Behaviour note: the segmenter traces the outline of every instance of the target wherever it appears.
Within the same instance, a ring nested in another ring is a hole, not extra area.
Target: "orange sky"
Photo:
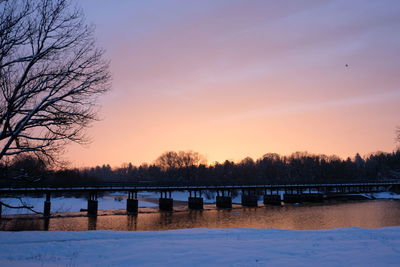
[[[151,162],[165,150],[194,150],[207,156],[208,162],[221,161],[227,159],[238,160],[247,156],[258,158],[269,152],[288,154],[297,151],[307,151],[314,153],[334,154],[344,157],[378,151],[392,151],[395,147],[395,127],[400,124],[400,74],[400,2],[395,0],[375,1],[159,1],[122,1],[88,0],[78,2],[83,8],[89,22],[95,24],[98,44],[106,49],[106,55],[111,61],[111,71],[113,75],[113,88],[101,101],[100,122],[96,122],[87,132],[93,141],[87,148],[71,144],[65,157],[75,166],[90,166],[106,163],[116,167],[125,162],[140,163]]]

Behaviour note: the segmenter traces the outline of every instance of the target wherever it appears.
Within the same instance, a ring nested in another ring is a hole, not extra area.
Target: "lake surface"
[[[158,212],[150,209],[146,212],[133,215],[118,214],[104,215],[93,217],[87,217],[79,214],[71,215],[66,214],[60,217],[54,217],[47,219],[37,217],[25,218],[4,218],[0,220],[0,230],[18,231],[23,230],[77,231],[96,230],[117,230],[132,231],[165,230],[193,228],[257,228],[264,229],[269,228],[299,230],[312,230],[348,227],[377,228],[391,226],[400,226],[400,200],[375,200],[373,201],[343,202],[335,203],[269,206],[263,206],[256,208],[243,208],[239,205],[235,205],[233,209],[229,210],[215,209],[215,205],[205,205],[205,211],[191,211],[184,209],[173,212]]]

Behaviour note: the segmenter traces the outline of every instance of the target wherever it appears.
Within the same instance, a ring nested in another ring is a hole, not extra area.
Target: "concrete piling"
[[[258,198],[257,195],[249,195],[243,194],[241,198],[241,202],[242,206],[251,207],[257,207],[258,205],[257,200],[258,202]]]
[[[88,216],[97,216],[98,212],[98,206],[97,193],[95,192],[91,192],[89,196],[88,202],[87,211]]]
[[[51,213],[51,198],[50,193],[46,193],[46,200],[44,202],[44,209],[43,213],[44,217],[50,217]]]
[[[317,193],[310,193],[312,194],[307,194],[303,195],[304,197],[304,201],[307,202],[322,202],[324,197],[323,198],[323,194]]]
[[[137,192],[135,191],[132,191],[128,192],[127,206],[126,209],[128,214],[133,214],[138,212],[138,205]]]
[[[216,204],[217,208],[232,208],[232,198],[229,196],[217,196],[216,199]]]
[[[286,203],[292,203],[311,202],[322,202],[323,200],[323,195],[319,193],[312,193],[310,194],[284,194],[284,200],[282,200]]]
[[[199,191],[193,191],[193,195],[192,196],[192,191],[189,191],[188,206],[189,209],[198,210],[202,210],[203,208],[203,198],[201,197],[202,193],[200,189]]]
[[[281,205],[281,200],[280,195],[272,194],[274,195],[264,195],[264,198],[263,203],[266,205]]]
[[[173,211],[173,202],[172,195],[171,191],[160,191],[159,206],[159,210],[162,211]]]
[[[302,200],[301,195],[291,194],[284,194],[283,197],[283,201],[286,203],[296,203],[303,202],[303,198]]]
[[[127,199],[127,213],[131,214],[133,213],[137,213],[138,211],[138,200],[136,199]]]
[[[173,211],[173,199],[171,198],[159,198],[159,209],[162,211]]]
[[[188,200],[188,205],[189,209],[200,210],[204,209],[203,208],[203,198],[201,197],[189,197]]]
[[[93,200],[89,199],[88,201],[88,205],[87,212],[89,216],[97,216],[98,210],[98,202],[97,200]]]
[[[241,202],[242,206],[249,207],[257,207],[258,205],[258,198],[256,190],[250,189],[243,189],[242,191]]]

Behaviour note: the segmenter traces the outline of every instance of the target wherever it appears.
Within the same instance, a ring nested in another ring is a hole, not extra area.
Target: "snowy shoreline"
[[[51,207],[52,213],[75,213],[87,207],[87,199],[80,197],[53,197],[51,200]],[[126,200],[127,196],[121,192],[115,192],[98,198],[100,210],[121,210],[126,208]],[[42,211],[44,198],[32,197],[26,196],[19,199],[17,198],[7,198],[3,197],[2,200],[9,205],[17,206],[23,204],[31,206],[38,211]],[[156,209],[158,208],[158,193],[154,192],[142,192],[138,194],[139,200],[139,208]],[[400,195],[389,192],[380,192],[382,193],[357,194],[367,199],[400,199]],[[3,206],[2,215],[16,215],[33,214],[33,212],[26,209],[10,209]],[[173,198],[176,203],[180,202],[179,205],[173,205],[176,206],[181,206],[186,203],[189,196],[189,192],[173,192]],[[241,200],[239,195],[232,199],[232,203],[240,204]],[[215,203],[214,199],[210,199],[204,198],[204,204],[211,204]],[[262,204],[262,199],[259,199],[259,203]]]
[[[52,232],[0,232],[0,266],[161,266],[222,266],[321,266],[398,266],[400,258],[400,226],[374,229],[348,228],[325,230],[300,231],[265,229],[199,229],[160,231],[126,232],[122,231]]]

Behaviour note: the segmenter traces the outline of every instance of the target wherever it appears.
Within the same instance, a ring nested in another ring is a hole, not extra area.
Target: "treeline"
[[[109,165],[97,166],[93,168],[75,169],[70,169],[55,171],[46,170],[42,163],[30,158],[18,161],[8,167],[8,174],[19,173],[21,177],[30,178],[37,184],[64,185],[99,185],[105,183],[128,183],[140,185],[226,185],[245,184],[271,184],[294,183],[324,183],[380,181],[395,179],[400,179],[400,150],[390,153],[377,153],[362,157],[358,154],[353,158],[342,159],[336,156],[316,155],[305,152],[296,152],[289,156],[283,156],[273,153],[267,154],[256,160],[248,157],[237,163],[229,161],[207,165],[204,157],[198,153],[190,151],[170,152],[163,153],[153,164],[144,164],[137,166],[126,164],[118,168],[113,168]]]
[[[71,185],[113,183],[128,183],[140,185],[192,185],[257,184],[306,183],[326,183],[380,181],[394,179],[400,179],[400,150],[390,153],[377,153],[362,157],[358,154],[352,159],[342,159],[336,156],[316,155],[305,152],[296,152],[289,156],[283,156],[274,153],[266,154],[262,158],[255,160],[248,157],[237,163],[229,161],[207,165],[204,157],[197,152],[187,151],[175,152],[171,151],[163,154],[152,164],[144,164],[137,166],[126,164],[118,168],[113,168],[109,165],[97,166],[92,168],[52,171],[47,170],[41,161],[31,158],[24,158],[11,164],[8,169],[8,174],[19,175],[22,181],[29,179],[38,184]]]

